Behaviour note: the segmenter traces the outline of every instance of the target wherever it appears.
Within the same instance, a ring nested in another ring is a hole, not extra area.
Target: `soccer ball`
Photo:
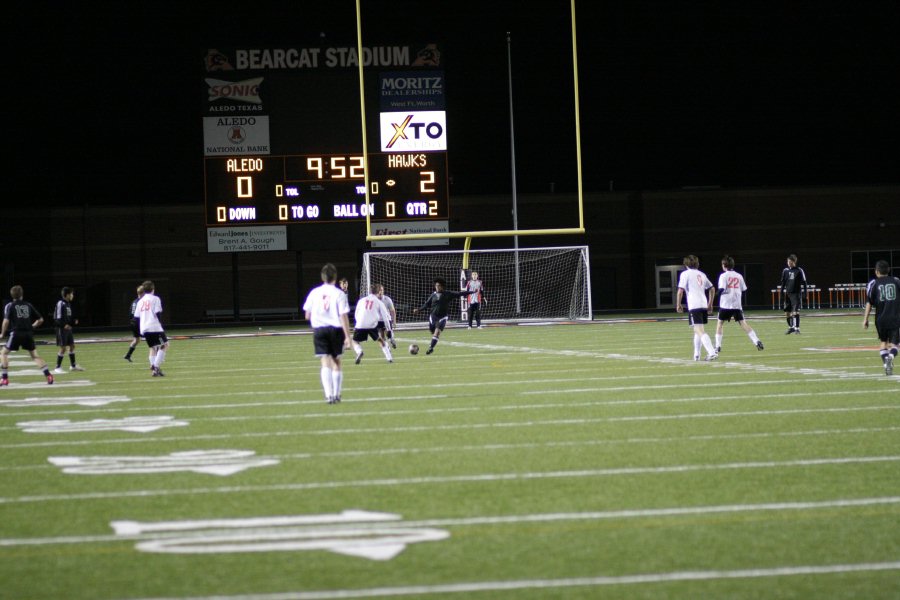
[[[409,347],[409,354],[414,355],[418,354],[419,350],[419,346],[416,344],[411,344]]]

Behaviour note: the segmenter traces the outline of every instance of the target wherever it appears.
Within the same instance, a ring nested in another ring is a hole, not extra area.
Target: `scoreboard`
[[[368,157],[369,179],[369,203],[367,207],[365,195],[365,162],[361,154],[317,154],[269,156],[207,157],[205,163],[206,214],[207,225],[222,225],[238,223],[273,224],[331,222],[365,219],[368,214],[372,221],[448,219],[446,152],[432,153],[370,153]]]
[[[434,44],[363,48],[366,120],[376,125],[367,128],[368,156],[363,157],[357,49],[352,46],[328,48],[212,49],[206,52],[203,94],[204,157],[203,164],[206,226],[334,223],[370,220],[374,222],[449,221],[445,101],[439,48]],[[368,206],[366,202],[366,168],[368,172]]]

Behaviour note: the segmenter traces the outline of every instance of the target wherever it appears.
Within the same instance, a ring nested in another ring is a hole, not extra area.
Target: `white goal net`
[[[464,289],[472,271],[477,272],[483,284],[484,299],[481,305],[481,320],[509,321],[514,320],[591,320],[591,298],[588,248],[584,246],[573,247],[531,248],[492,250],[460,250],[405,252],[369,252],[364,254],[360,290],[368,290],[371,284],[384,284],[386,295],[393,299],[397,312],[398,323],[422,321],[426,315],[412,313],[413,309],[422,306],[434,290],[434,280],[441,277],[446,281],[448,290]],[[450,321],[467,321],[468,301],[462,298],[451,303]]]

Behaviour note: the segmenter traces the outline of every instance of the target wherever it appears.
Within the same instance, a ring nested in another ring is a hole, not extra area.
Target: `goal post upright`
[[[366,242],[383,241],[422,240],[456,238],[493,237],[510,237],[522,235],[581,235],[585,234],[584,219],[583,181],[581,147],[577,49],[575,0],[570,0],[574,106],[577,185],[578,227],[546,229],[476,231],[408,234],[373,235],[371,218],[366,139],[367,135],[364,100],[361,21],[360,0],[356,0],[357,39],[359,60],[360,104],[361,102],[363,155],[365,163],[365,202],[367,210],[366,221]]]

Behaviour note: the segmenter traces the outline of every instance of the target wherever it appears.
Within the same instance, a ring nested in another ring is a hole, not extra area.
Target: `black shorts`
[[[688,311],[689,325],[693,326],[702,324],[704,325],[708,323],[708,311],[705,309],[696,309]]]
[[[338,357],[342,355],[345,337],[343,329],[338,327],[322,327],[314,329],[314,345],[315,355],[320,357],[327,356]]]
[[[163,332],[145,332],[144,337],[147,344],[150,348],[161,346],[167,343],[168,340],[166,334]]]
[[[436,319],[434,315],[429,316],[429,330],[432,334],[438,329],[442,331],[444,330],[448,319],[448,317],[446,316]]]
[[[783,309],[786,312],[798,312],[801,307],[801,295],[798,291],[794,293],[786,293],[784,298]]]
[[[718,320],[721,321],[728,322],[732,320],[732,317],[738,323],[744,320],[743,313],[741,309],[720,309],[718,315]]]
[[[360,329],[358,328],[354,330],[353,337],[353,341],[358,342],[363,342],[370,338],[374,341],[377,341],[379,338],[379,334],[378,329]]]
[[[895,345],[900,345],[900,328],[893,324],[883,326],[876,321],[876,329],[879,341]]]
[[[35,341],[32,333],[11,332],[6,343],[6,348],[12,351],[16,351],[21,348],[27,351],[35,351]]]
[[[74,334],[72,329],[56,328],[56,345],[59,347],[70,346],[74,346]]]

